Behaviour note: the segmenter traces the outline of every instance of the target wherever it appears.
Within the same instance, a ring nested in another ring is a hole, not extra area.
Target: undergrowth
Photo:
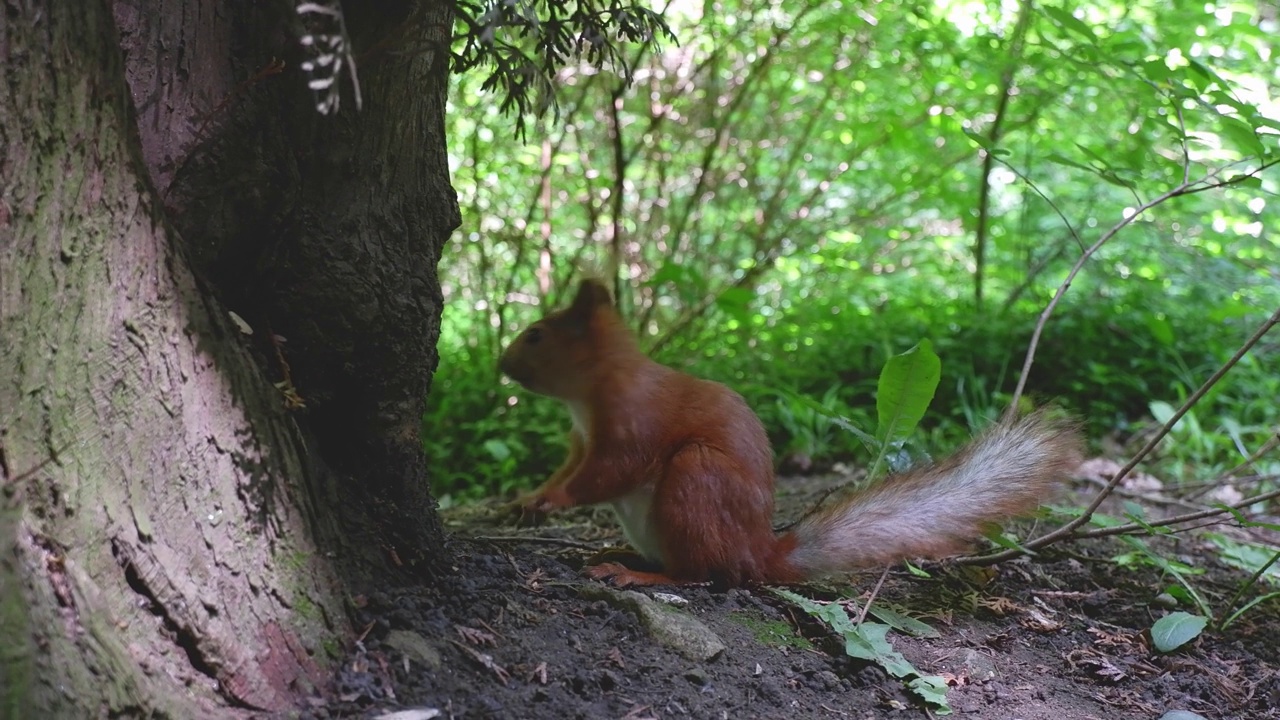
[[[874,427],[874,383],[887,358],[929,338],[942,361],[942,378],[918,445],[940,455],[992,420],[1007,404],[1036,316],[1028,302],[999,315],[981,317],[970,308],[901,295],[867,313],[866,307],[810,302],[766,314],[754,309],[750,323],[726,332],[724,316],[709,315],[701,330],[668,345],[656,358],[687,372],[725,383],[743,394],[768,428],[779,463],[793,459],[788,468],[823,469],[838,461],[864,464],[869,459],[860,439],[830,421],[835,414],[868,431]],[[1242,301],[1225,299],[1213,310],[1168,300],[1155,285],[1136,286],[1120,297],[1101,293],[1067,301],[1048,325],[1027,387],[1034,398],[1062,403],[1086,421],[1090,436],[1118,446],[1167,416],[1167,408],[1180,404],[1237,346],[1260,314]],[[423,428],[436,494],[447,502],[508,493],[540,483],[564,455],[569,417],[558,402],[526,393],[498,374],[496,352],[474,341],[466,313],[447,311],[440,346],[441,359]],[[1280,423],[1280,376],[1273,372],[1278,354],[1274,343],[1249,356],[1180,423],[1149,468],[1178,480],[1235,467]],[[531,308],[522,322],[537,316]]]

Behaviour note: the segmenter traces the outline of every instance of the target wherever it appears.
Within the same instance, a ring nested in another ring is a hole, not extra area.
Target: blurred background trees
[[[800,3],[754,0],[655,5],[678,39],[642,50],[621,48],[607,64],[631,71],[634,83],[584,65],[557,71],[554,107],[546,85],[534,83],[525,110],[551,109],[540,117],[502,111],[508,87],[483,71],[455,75],[448,115],[451,164],[464,222],[440,263],[445,302],[438,375],[423,428],[436,494],[446,500],[496,493],[542,479],[561,454],[565,421],[556,403],[531,398],[497,376],[496,353],[520,328],[558,302],[583,266],[611,275],[621,307],[657,359],[743,391],[769,427],[780,459],[803,468],[861,456],[859,440],[829,423],[833,413],[870,426],[875,378],[886,357],[928,337],[943,360],[943,379],[927,423],[932,442],[948,443],[994,416],[1009,399],[1037,318],[1076,262],[1117,224],[1132,220],[1089,257],[1047,325],[1027,385],[1037,397],[1058,399],[1089,419],[1093,437],[1125,440],[1154,412],[1187,396],[1280,304],[1280,243],[1276,223],[1280,121],[1276,9],[1264,3],[1090,2],[1077,7],[964,1]],[[1278,423],[1277,341],[1270,338],[1196,409],[1163,459],[1178,466],[1232,467],[1259,447]]]

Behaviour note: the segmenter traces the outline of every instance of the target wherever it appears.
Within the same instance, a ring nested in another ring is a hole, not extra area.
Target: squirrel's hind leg
[[[689,444],[673,455],[656,487],[651,519],[661,539],[664,571],[667,576],[686,582],[711,582],[717,586],[734,587],[762,579],[775,542],[770,522],[773,506],[771,475],[760,476],[717,448],[699,444]]]

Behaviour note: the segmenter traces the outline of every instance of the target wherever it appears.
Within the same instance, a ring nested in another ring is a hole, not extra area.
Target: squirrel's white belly
[[[626,538],[633,548],[649,561],[661,562],[661,543],[650,518],[650,512],[654,491],[654,484],[648,483],[635,491],[611,503]]]

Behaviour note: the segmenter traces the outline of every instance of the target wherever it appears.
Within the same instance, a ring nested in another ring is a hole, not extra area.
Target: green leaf
[[[894,629],[916,637],[929,638],[940,638],[940,633],[928,624],[892,609],[879,605],[873,604],[869,610],[869,614],[880,620]]]
[[[873,452],[877,444],[877,439],[865,432],[845,416],[827,407],[807,396],[781,389],[776,389],[772,391],[779,396],[791,402],[805,407],[832,424],[854,435],[867,445]]]
[[[715,305],[722,311],[743,325],[749,324],[751,317],[750,304],[755,295],[748,289],[739,287],[731,287],[722,292],[715,300]]]
[[[1153,314],[1146,317],[1146,323],[1149,331],[1154,338],[1163,345],[1167,347],[1172,347],[1174,343],[1174,332],[1172,324],[1163,316]]]
[[[1059,164],[1084,170],[1091,172],[1097,172],[1096,168],[1077,162],[1055,152],[1051,152],[1044,157],[1050,161]]]
[[[1152,626],[1151,631],[1152,640],[1157,650],[1163,653],[1168,653],[1195,638],[1202,632],[1207,623],[1207,618],[1179,611],[1161,618]]]
[[[1228,117],[1220,117],[1221,126],[1224,135],[1229,138],[1236,148],[1246,155],[1251,156],[1264,157],[1266,153],[1265,149],[1252,126],[1236,118]]]
[[[1022,547],[1019,542],[1015,538],[1008,536],[997,528],[995,528],[983,534],[988,539],[998,546],[1008,549],[1019,550],[1029,554],[1034,555],[1035,553]]]
[[[1158,568],[1171,575],[1186,591],[1191,599],[1205,616],[1212,616],[1212,611],[1208,604],[1189,581],[1188,576],[1204,574],[1203,569],[1193,567],[1164,557],[1152,550],[1148,544],[1139,538],[1131,536],[1121,536],[1118,540],[1137,551],[1126,556],[1117,556],[1116,561],[1122,564],[1134,565],[1140,562]]]
[[[1102,157],[1099,153],[1082,144],[1077,142],[1075,146],[1096,162],[1103,168],[1110,170],[1110,165],[1107,160]]]
[[[1043,6],[1042,11],[1063,28],[1079,35],[1092,43],[1096,43],[1097,38],[1091,27],[1064,9],[1051,6]]]
[[[1280,524],[1253,520],[1247,518],[1237,509],[1221,503],[1215,503],[1213,507],[1223,510],[1232,514],[1237,523],[1242,527],[1258,527],[1278,532],[1280,532]]]
[[[687,271],[683,265],[671,262],[666,262],[643,284],[652,287],[656,287],[668,282],[680,285],[686,276]]]
[[[1251,119],[1251,124],[1255,129],[1259,129],[1265,127],[1276,130],[1280,130],[1280,120],[1273,119],[1262,115],[1254,115]]]
[[[502,462],[511,456],[511,451],[508,445],[503,441],[496,439],[489,439],[484,441],[483,446],[488,453],[496,460]]]
[[[1206,79],[1211,81],[1217,84],[1219,88],[1224,89],[1233,87],[1210,68],[1206,66],[1194,59],[1188,59],[1190,69],[1196,72]]]
[[[1195,602],[1195,598],[1191,596],[1183,586],[1179,585],[1172,585],[1167,588],[1165,592],[1179,601],[1188,604],[1192,604]]]
[[[907,688],[932,705],[935,714],[946,715],[953,712],[946,701],[946,683],[941,677],[924,675],[888,643],[887,636],[891,626],[879,623],[864,623],[857,625],[850,619],[844,607],[837,603],[819,603],[787,590],[774,588],[773,593],[793,603],[811,615],[826,622],[834,631],[845,638],[845,655],[877,664],[894,677],[907,680]]]
[[[908,688],[926,702],[934,706],[934,715],[950,715],[952,711],[947,703],[946,695],[948,688],[946,681],[940,676],[929,675],[916,677],[908,682]]]
[[[1237,541],[1216,532],[1207,536],[1212,543],[1217,546],[1221,560],[1226,564],[1251,574],[1260,573],[1260,579],[1275,585],[1280,585],[1280,556],[1280,551],[1265,545]],[[1238,516],[1238,511],[1232,514]],[[1271,529],[1276,529],[1273,523]]]
[[[1250,175],[1238,174],[1227,178],[1226,182],[1237,187],[1242,187],[1254,189],[1261,189],[1263,186],[1262,179],[1256,175]]]
[[[962,128],[963,133],[973,141],[980,147],[986,150],[990,151],[991,149],[990,141],[985,137],[978,133],[968,128]]]
[[[1142,74],[1150,80],[1158,82],[1170,82],[1172,78],[1172,74],[1168,67],[1162,59],[1152,59],[1142,64]]]
[[[1155,421],[1163,425],[1172,418],[1176,411],[1169,403],[1157,400],[1149,402],[1149,409]]]
[[[878,418],[876,437],[886,445],[903,442],[908,438],[924,415],[935,394],[941,375],[941,361],[933,351],[931,342],[926,338],[908,351],[890,358],[881,373],[878,385],[876,402]]]

